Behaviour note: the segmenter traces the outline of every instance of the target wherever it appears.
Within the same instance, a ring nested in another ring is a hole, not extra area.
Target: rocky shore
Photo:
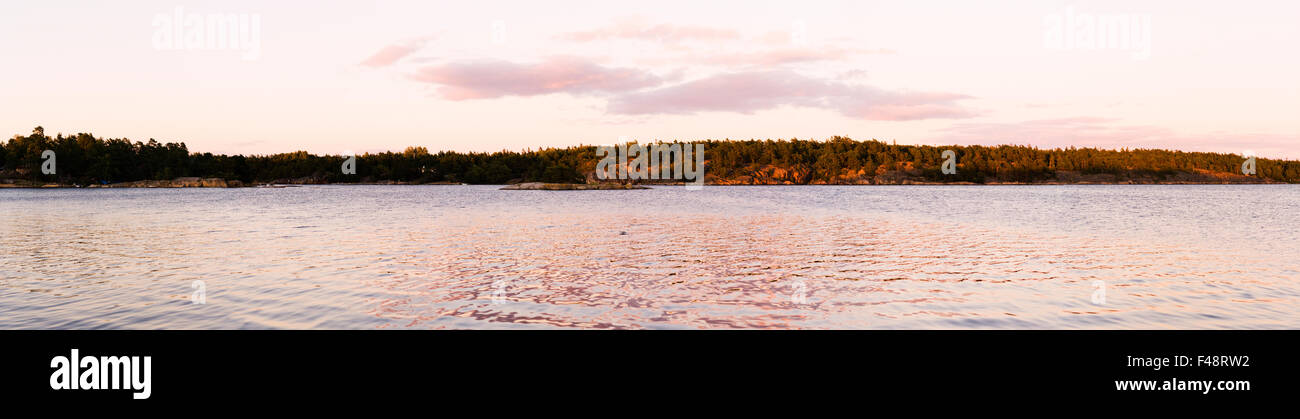
[[[1220,184],[1284,184],[1278,181],[1254,176],[1204,171],[1178,172],[1162,176],[1131,174],[1086,174],[1069,171],[1058,171],[1052,177],[1028,182],[1007,182],[988,178],[981,182],[959,181],[937,181],[925,177],[918,171],[888,171],[872,174],[862,172],[834,177],[832,182],[809,180],[807,172],[767,167],[747,174],[723,178],[711,175],[706,176],[706,185],[973,185],[1110,185],[1134,184],[1195,185]],[[309,178],[278,179],[268,182],[245,183],[241,181],[215,178],[183,177],[170,180],[145,180],[104,184],[78,185],[20,179],[0,179],[0,188],[229,188],[263,186],[331,185],[325,179]],[[506,185],[500,190],[625,190],[648,189],[653,186],[683,185],[681,181],[651,181],[634,184],[600,181],[589,179],[587,183],[558,183],[526,182]],[[435,182],[371,181],[356,183],[342,183],[349,185],[464,185],[458,182]]]
[[[1135,184],[1194,185],[1219,184],[1286,184],[1262,177],[1202,170],[1182,171],[1159,175],[1135,172],[1114,174],[1102,173],[1083,173],[1076,171],[1056,171],[1048,178],[1025,182],[1000,181],[993,178],[984,178],[983,182],[935,180],[907,164],[900,170],[879,170],[875,172],[858,171],[834,176],[831,181],[811,180],[811,173],[808,169],[796,170],[770,166],[753,169],[745,174],[723,178],[710,175],[706,175],[706,184],[711,185],[908,185],[1113,185]]]
[[[520,183],[500,188],[500,190],[624,190],[649,189],[649,187],[640,185],[613,183],[591,183],[587,184],[565,183],[552,183],[528,182],[526,183]]]
[[[186,177],[170,180],[148,180],[103,184],[77,185],[34,181],[19,179],[6,179],[0,180],[0,188],[72,188],[77,187],[100,188],[222,188],[247,186],[238,180],[227,180],[219,178],[207,178]]]
[[[146,180],[106,184],[94,184],[87,186],[93,188],[216,188],[239,187],[244,186],[242,182],[238,180],[232,180],[228,181],[220,178],[208,178],[186,177],[169,180]]]
[[[239,180],[229,180],[218,178],[183,177],[170,180],[146,180],[101,184],[82,185],[34,181],[22,179],[0,179],[0,188],[78,188],[82,187],[91,188],[224,188],[313,185],[327,185],[332,183],[321,181],[314,181],[308,178],[286,179],[279,179],[269,182],[245,183]],[[463,185],[463,183],[450,182],[416,183],[397,181],[376,181],[372,182],[346,183],[352,185]]]

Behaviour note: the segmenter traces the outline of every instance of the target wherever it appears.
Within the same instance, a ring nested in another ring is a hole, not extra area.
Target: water
[[[334,186],[269,189],[112,189],[0,190],[0,328],[62,329],[427,328],[1073,328],[1300,328],[1300,185],[1178,186],[712,186],[696,192],[674,187],[626,191],[500,191],[494,186]],[[193,304],[200,280],[206,304]]]

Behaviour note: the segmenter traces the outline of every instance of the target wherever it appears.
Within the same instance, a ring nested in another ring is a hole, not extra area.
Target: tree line
[[[39,126],[28,136],[17,135],[0,145],[0,178],[79,184],[110,183],[143,180],[166,180],[182,177],[211,177],[255,183],[305,179],[311,183],[337,183],[391,181],[417,183],[453,182],[476,184],[502,184],[515,181],[576,182],[590,181],[598,159],[593,145],[486,153],[441,151],[433,154],[424,147],[409,147],[401,152],[368,153],[356,156],[356,174],[344,174],[340,169],[345,156],[311,154],[304,151],[266,155],[227,155],[191,152],[183,142],[132,141],[122,138],[102,139],[87,133],[49,136]],[[1053,179],[1058,173],[1107,174],[1123,178],[1143,176],[1161,179],[1181,173],[1202,172],[1240,174],[1244,157],[1235,154],[1173,151],[1155,149],[1111,150],[1091,148],[1040,149],[1028,146],[935,146],[890,144],[874,140],[858,141],[839,136],[826,140],[705,140],[706,177],[711,180],[751,177],[772,167],[800,174],[795,183],[842,183],[846,177],[900,173],[915,179],[938,182],[1032,182]],[[1257,177],[1281,182],[1300,183],[1300,161],[1257,158]],[[54,150],[58,169],[52,176],[40,173],[43,150]],[[954,174],[942,174],[943,150],[955,150],[958,171]]]

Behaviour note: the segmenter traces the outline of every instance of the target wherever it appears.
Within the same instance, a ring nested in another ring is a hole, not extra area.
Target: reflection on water
[[[500,191],[490,186],[315,186],[274,189],[0,190],[0,328],[503,328],[550,327],[613,328],[1300,328],[1300,238],[1300,186],[1140,186],[852,186],[659,188],[639,191]],[[206,305],[191,304],[195,280],[205,283]],[[1095,280],[1104,284],[1105,304],[1094,304]]]

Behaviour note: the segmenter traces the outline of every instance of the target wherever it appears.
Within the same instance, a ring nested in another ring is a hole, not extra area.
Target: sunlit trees
[[[594,146],[485,153],[431,152],[426,147],[409,147],[401,152],[369,153],[357,156],[356,174],[343,174],[340,169],[345,156],[320,156],[301,151],[269,155],[234,156],[190,152],[185,143],[133,142],[126,139],[100,139],[88,134],[46,136],[44,128],[36,127],[29,136],[17,135],[0,144],[0,177],[83,184],[186,177],[217,177],[247,182],[300,181],[315,183],[395,181],[422,183],[453,182],[498,184],[514,181],[582,182],[598,161]],[[1076,172],[1083,175],[1109,174],[1119,181],[1136,177],[1163,179],[1189,172],[1238,173],[1242,159],[1241,155],[1140,149],[1123,151],[1082,148],[1044,150],[1025,146],[935,146],[899,145],[876,141],[857,141],[837,136],[824,141],[800,140],[704,140],[709,179],[732,179],[751,176],[772,168],[799,174],[798,183],[834,183],[884,174],[902,174],[909,178],[933,182],[1033,182],[1054,179],[1060,172]],[[1300,162],[1262,159],[1258,159],[1258,177],[1277,181],[1300,182]],[[56,150],[59,170],[55,176],[42,176],[39,170],[42,150]],[[940,170],[943,149],[956,151],[958,173],[944,176]]]

